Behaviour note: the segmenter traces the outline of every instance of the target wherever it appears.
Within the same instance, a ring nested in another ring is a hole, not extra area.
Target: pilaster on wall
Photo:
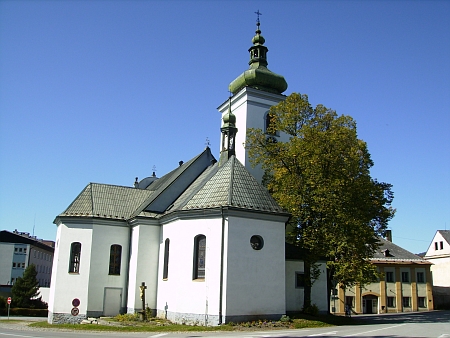
[[[338,308],[338,312],[341,313],[345,313],[345,289],[338,287],[339,303]]]
[[[386,294],[386,283],[385,278],[381,278],[380,281],[380,312],[383,313],[387,313]],[[384,267],[380,267],[380,272],[384,277]]]
[[[418,311],[418,296],[417,292],[416,275],[415,268],[413,267],[411,267],[411,305],[412,311]]]
[[[430,268],[429,266],[426,270],[426,280],[427,298],[427,304],[428,310],[434,310],[434,304],[432,292],[432,277]]]
[[[402,290],[401,277],[400,268],[398,267],[395,268],[396,294],[396,308],[398,312],[402,312],[403,311],[402,294]]]
[[[362,300],[361,291],[361,287],[360,285],[356,285],[355,288],[355,312],[358,313],[362,313]]]

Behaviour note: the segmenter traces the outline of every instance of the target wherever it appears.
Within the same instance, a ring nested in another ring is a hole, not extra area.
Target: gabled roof
[[[421,264],[432,264],[419,256],[412,253],[406,250],[395,244],[380,237],[379,239],[380,245],[379,249],[376,250],[371,261],[375,263],[386,263]]]
[[[441,234],[442,237],[446,240],[449,245],[450,243],[450,230],[438,230],[437,232]]]
[[[278,213],[286,214],[275,201],[267,190],[262,186],[258,182],[236,158],[234,155],[229,160],[221,166],[215,165],[207,171],[192,185],[191,189],[186,191],[180,198],[178,208],[184,210],[214,208],[221,206],[230,206],[250,210],[255,210],[263,212]]]
[[[221,166],[216,162],[208,147],[200,154],[159,179],[155,179],[146,189],[93,183],[88,184],[85,188],[59,217],[80,217],[128,220],[138,216],[156,219],[177,211],[183,211],[216,208],[224,206],[267,213],[289,215],[281,209],[265,188],[261,186],[240,162],[233,156]]]
[[[130,216],[143,201],[145,201],[152,192],[148,190],[128,187],[111,185],[94,183],[90,183],[86,187],[60,216],[97,217],[113,219],[128,219]]]

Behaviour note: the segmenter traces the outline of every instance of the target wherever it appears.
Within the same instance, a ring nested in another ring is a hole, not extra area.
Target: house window
[[[80,263],[81,247],[81,243],[79,242],[73,242],[71,245],[71,251],[69,265],[69,273],[79,273]]]
[[[403,307],[408,307],[412,306],[410,304],[410,297],[403,297],[402,299]]]
[[[417,275],[417,283],[424,283],[425,281],[424,272],[418,272]]]
[[[385,277],[386,275],[386,282],[394,282],[394,273],[389,271],[387,271]]]
[[[206,237],[203,235],[197,235],[194,239],[194,264],[193,279],[205,279],[205,267],[206,245]]]
[[[168,275],[169,259],[169,249],[170,241],[168,237],[165,241],[164,256],[163,275],[163,279],[168,279]]]
[[[443,250],[443,241],[440,241],[440,250]]]
[[[395,304],[395,297],[387,297],[387,307],[392,308],[396,307]]]
[[[409,272],[402,272],[402,282],[409,282]]]
[[[304,288],[305,286],[305,277],[304,272],[296,272],[295,285],[296,288]]]
[[[25,268],[25,263],[22,263],[22,268]]]
[[[426,306],[425,297],[418,297],[418,307],[421,308],[425,308]]]
[[[13,262],[13,268],[16,267],[16,263]]]
[[[120,245],[115,244],[110,246],[110,256],[109,271],[109,275],[120,275],[121,262],[121,258],[122,246]]]
[[[435,244],[435,250],[438,250],[438,242],[433,243]]]
[[[23,251],[25,254],[27,252],[27,248],[24,248]]]

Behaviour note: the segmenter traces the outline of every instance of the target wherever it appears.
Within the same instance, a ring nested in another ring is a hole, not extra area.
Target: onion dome
[[[267,58],[268,47],[264,46],[265,40],[261,34],[259,18],[258,20],[256,34],[252,39],[253,46],[248,50],[250,53],[249,69],[245,71],[232,82],[229,84],[229,89],[234,95],[245,86],[273,93],[280,94],[284,92],[287,88],[287,83],[283,76],[277,74],[270,71],[267,67],[268,63]]]

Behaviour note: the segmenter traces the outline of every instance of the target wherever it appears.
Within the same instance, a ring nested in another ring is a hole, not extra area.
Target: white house
[[[266,128],[268,108],[284,99],[282,92],[288,87],[284,78],[267,70],[267,51],[258,26],[250,52],[250,68],[230,84],[233,96],[219,107],[222,117],[220,158],[217,162],[208,147],[197,156],[160,178],[152,175],[129,187],[89,183],[63,213],[56,217],[57,232],[54,265],[51,284],[48,322],[53,323],[78,322],[88,316],[105,316],[143,310],[140,287],[145,282],[145,304],[160,316],[179,323],[214,325],[232,321],[237,322],[259,318],[278,319],[288,311],[300,311],[303,305],[302,290],[298,276],[303,273],[303,264],[299,256],[285,256],[285,225],[290,215],[280,208],[260,182],[262,170],[250,168],[246,151],[242,145],[247,127]],[[313,300],[323,312],[327,310],[326,272],[322,263],[322,276],[313,286]]]
[[[433,292],[435,299],[435,308],[450,308],[450,230],[438,230],[434,236],[424,258],[432,263],[431,270],[433,281]]]

